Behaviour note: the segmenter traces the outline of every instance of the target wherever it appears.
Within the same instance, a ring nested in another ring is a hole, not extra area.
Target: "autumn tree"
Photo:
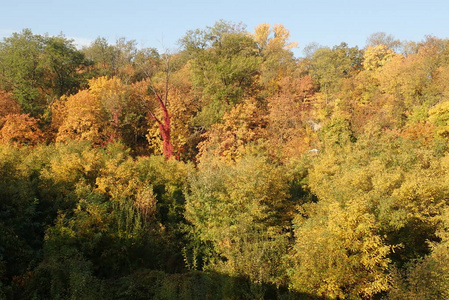
[[[153,108],[149,104],[144,101],[143,104],[150,118],[156,122],[163,142],[163,153],[167,160],[173,155],[173,148],[171,132],[172,127],[171,124],[171,120],[172,116],[168,109],[170,90],[170,78],[172,70],[170,62],[171,58],[167,53],[163,62],[162,72],[156,75],[162,75],[161,80],[156,83],[152,77],[152,74],[148,74],[148,80],[149,84],[148,91],[152,97],[156,100],[157,104],[162,116],[157,116]]]
[[[224,161],[231,162],[237,160],[246,153],[254,151],[258,146],[262,146],[265,135],[266,118],[257,103],[254,99],[249,99],[236,105],[228,112],[224,114],[222,123],[217,123],[213,125],[209,131],[204,134],[204,140],[198,145],[199,151],[198,159],[201,160],[211,156]],[[253,151],[252,147],[256,147]]]
[[[190,73],[185,63],[185,59],[182,55],[176,54],[172,54],[167,52],[162,55],[154,55],[139,57],[139,70],[145,75],[145,79],[135,85],[140,86],[141,92],[139,102],[143,110],[147,114],[150,126],[149,132],[147,137],[150,143],[150,147],[157,151],[159,147],[158,143],[162,145],[161,153],[168,159],[174,155],[178,158],[183,151],[189,135],[189,118],[193,117],[193,113],[197,110],[191,91]],[[157,129],[151,128],[153,123]]]
[[[101,77],[89,81],[89,89],[80,91],[76,94],[59,100],[54,106],[54,125],[58,131],[56,141],[66,141],[70,139],[77,140],[86,140],[91,141],[96,145],[103,145],[107,142],[112,142],[120,139],[123,117],[123,110],[125,106],[125,100],[126,86],[122,84],[118,78],[111,78]]]
[[[367,38],[366,42],[366,46],[369,47],[376,47],[382,45],[386,46],[387,48],[397,52],[399,51],[402,45],[401,41],[397,39],[392,35],[384,32],[377,32],[372,34]]]
[[[297,238],[293,249],[294,270],[291,277],[292,285],[297,289],[324,297],[358,299],[362,297],[370,297],[388,288],[388,277],[386,273],[390,261],[387,257],[390,252],[390,248],[377,233],[378,229],[374,215],[370,214],[368,207],[357,201],[346,203],[344,209],[338,202],[328,203],[324,199],[315,205],[310,205],[307,210],[307,217],[297,216],[295,234]]]
[[[2,118],[10,114],[17,114],[21,112],[20,106],[17,102],[13,97],[12,93],[5,92],[4,90],[0,90],[0,118]]]
[[[373,71],[380,69],[396,55],[396,53],[385,45],[380,45],[372,46],[368,46],[365,50],[363,56],[363,66],[364,70]]]
[[[0,143],[11,143],[18,146],[23,145],[32,145],[37,143],[43,140],[43,134],[39,127],[38,120],[32,117],[27,114],[11,114],[1,119],[3,123],[0,130]]]
[[[7,93],[4,91],[0,91],[0,143],[5,144],[11,144],[16,146],[29,145],[33,145],[43,140],[43,134],[39,126],[39,120],[30,116],[29,114],[23,114],[18,103],[13,97],[12,93]]]
[[[264,23],[257,26],[254,30],[253,38],[256,43],[259,50],[262,61],[260,69],[260,80],[262,85],[268,90],[273,89],[273,86],[279,78],[290,75],[295,68],[296,64],[291,50],[297,46],[297,42],[289,42],[290,34],[289,30],[285,28],[282,24],[276,24],[272,26],[266,23]]]
[[[316,195],[318,201],[302,205],[296,221],[296,240],[292,256],[297,272],[291,280],[301,290],[319,291],[322,296],[355,298],[368,297],[390,288],[388,282],[392,276],[388,271],[393,266],[400,269],[406,265],[429,254],[432,249],[426,241],[438,242],[437,232],[443,212],[447,206],[446,199],[447,192],[445,188],[447,177],[445,169],[446,159],[436,159],[434,150],[427,148],[417,140],[405,140],[393,133],[387,134],[377,127],[359,136],[356,142],[348,144],[344,147],[322,149],[319,155],[313,156],[312,168],[308,170],[308,185],[312,193]],[[363,247],[370,247],[369,251]]]
[[[314,119],[310,112],[311,101],[316,90],[316,87],[311,76],[307,75],[299,78],[291,76],[280,79],[278,83],[279,89],[277,93],[267,98],[268,111],[267,120],[267,131],[268,145],[270,152],[282,158],[298,156],[308,150],[312,149],[313,142],[316,138],[316,134],[308,123]]]

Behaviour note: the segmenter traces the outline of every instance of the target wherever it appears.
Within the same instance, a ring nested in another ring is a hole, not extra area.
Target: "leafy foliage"
[[[187,32],[178,52],[160,54],[153,48],[138,48],[136,42],[120,38],[113,45],[101,37],[80,51],[62,35],[55,37],[36,35],[27,29],[0,42],[0,263],[0,299],[418,299],[448,299],[449,101],[449,41],[428,36],[422,42],[401,42],[382,32],[371,35],[364,50],[343,43],[333,47],[308,46],[305,58],[295,58],[289,31],[282,25],[260,24],[250,34],[243,25],[219,20],[214,26]]]

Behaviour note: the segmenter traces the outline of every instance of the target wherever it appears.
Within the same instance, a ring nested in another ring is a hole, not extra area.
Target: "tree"
[[[13,97],[12,93],[9,93],[2,90],[0,90],[0,118],[2,118],[10,114],[16,114],[20,113],[20,106],[17,102]]]
[[[406,265],[403,269],[395,268],[392,273],[392,286],[388,294],[388,299],[447,299],[449,296],[449,267],[448,263],[449,255],[448,247],[449,235],[448,226],[449,216],[447,206],[441,216],[439,216],[440,220],[438,227],[437,234],[439,241],[429,242],[431,253]]]
[[[361,67],[362,55],[360,50],[356,47],[349,48],[346,43],[341,43],[341,44],[332,48],[321,48],[314,51],[311,59],[306,62],[309,69],[309,73],[317,82],[319,84],[320,90],[326,97],[326,102],[328,102],[330,97],[328,96],[334,96],[340,90],[344,78],[348,78],[359,71]]]
[[[75,93],[86,84],[84,74],[87,69],[88,64],[83,53],[77,50],[72,40],[67,39],[62,35],[53,37],[45,37],[45,46],[43,54],[43,63],[45,67],[45,78],[47,78],[46,85],[51,92],[50,97],[58,98],[64,95],[67,95]]]
[[[82,51],[88,60],[93,62],[93,68],[92,72],[94,76],[106,76],[113,77],[113,64],[115,55],[114,46],[110,45],[105,38],[98,37],[95,41],[92,42],[89,46],[83,47]]]
[[[141,72],[145,75],[145,79],[139,84],[143,89],[139,101],[143,109],[146,113],[148,117],[157,127],[157,132],[150,128],[148,138],[150,144],[158,144],[159,137],[162,141],[162,154],[168,159],[176,154],[177,158],[179,158],[189,135],[188,125],[193,114],[197,109],[194,103],[194,98],[191,94],[191,83],[189,79],[190,72],[186,66],[184,56],[177,54],[167,53],[160,55],[145,55],[139,58]]]
[[[199,239],[206,247],[204,257],[205,267],[214,271],[223,272],[232,276],[244,276],[252,281],[260,284],[268,282],[279,284],[285,284],[285,271],[282,259],[287,250],[290,223],[293,204],[288,198],[288,189],[286,174],[282,168],[270,163],[264,155],[256,154],[250,154],[243,157],[233,164],[224,163],[216,157],[210,157],[202,161],[199,167],[199,172],[191,178],[191,189],[187,198],[186,209],[186,218],[193,226],[192,230]]]
[[[369,71],[373,71],[377,70],[382,67],[393,58],[397,54],[391,49],[390,49],[385,45],[380,45],[372,46],[368,46],[365,50],[363,57],[363,68]]]
[[[374,79],[378,84],[378,90],[387,101],[385,111],[390,111],[392,122],[396,127],[401,127],[405,124],[407,120],[424,121],[427,119],[427,113],[431,107],[436,105],[444,100],[445,90],[446,85],[442,84],[445,77],[445,69],[448,63],[447,41],[428,37],[425,41],[417,45],[417,50],[413,53],[409,53],[405,56],[401,54],[393,55],[377,72],[373,72]]]
[[[141,99],[141,103],[149,117],[152,120],[157,124],[161,138],[162,138],[163,147],[162,152],[166,159],[169,159],[173,154],[174,148],[173,148],[171,132],[172,128],[171,123],[172,115],[169,111],[169,107],[171,98],[170,87],[170,80],[173,70],[171,63],[172,55],[167,54],[162,57],[159,73],[152,70],[145,70],[147,78],[147,90]],[[162,116],[157,115],[153,101],[150,101],[149,97],[155,100]]]
[[[367,39],[366,44],[367,47],[376,47],[382,45],[386,46],[387,48],[392,50],[395,51],[399,51],[402,45],[401,41],[396,39],[391,35],[384,32],[379,32],[371,34]]]
[[[38,120],[32,117],[27,114],[10,114],[5,117],[1,119],[2,125],[0,131],[0,143],[10,143],[17,146],[24,145],[34,145],[39,142],[43,140],[43,134],[40,129],[38,124]]]
[[[56,141],[67,141],[71,139],[78,140],[90,141],[95,145],[102,145],[107,138],[103,133],[103,130],[106,126],[106,113],[102,108],[98,100],[86,90],[83,90],[74,95],[68,97],[66,103],[56,111],[53,112],[56,114],[61,114],[64,116],[57,118],[62,120],[57,133]]]
[[[0,44],[0,85],[5,91],[12,92],[13,96],[19,103],[24,113],[29,113],[34,117],[39,117],[47,113],[53,101],[61,96],[76,92],[85,82],[82,75],[87,65],[83,55],[75,48],[72,40],[68,40],[63,36],[53,37],[34,35],[28,28],[19,33],[14,33],[11,37],[5,38],[4,42]]]
[[[291,280],[293,286],[301,291],[315,294],[322,297],[359,299],[365,297],[371,297],[380,292],[387,290],[389,277],[386,273],[390,261],[387,256],[390,252],[390,248],[378,234],[378,227],[374,215],[369,212],[369,208],[363,202],[356,200],[347,202],[344,206],[336,202],[330,203],[324,199],[315,205],[311,204],[306,211],[307,217],[297,216],[295,233],[296,239],[294,246],[293,258],[294,264]]]
[[[39,126],[39,120],[30,116],[27,114],[22,114],[20,107],[16,100],[12,98],[12,93],[7,93],[0,90],[0,143],[5,144],[11,144],[16,146],[29,145],[34,145],[43,140],[43,134]]]
[[[275,94],[267,98],[268,113],[267,118],[267,130],[268,146],[271,153],[282,158],[298,157],[308,150],[312,149],[313,142],[316,138],[316,135],[310,127],[307,121],[310,121],[311,113],[309,112],[311,104],[311,100],[316,90],[316,86],[310,76],[308,75],[299,78],[288,76],[278,80],[279,91]]]
[[[199,151],[198,159],[201,160],[211,156],[229,162],[236,161],[247,153],[252,151],[251,147],[257,147],[258,143],[263,144],[262,141],[265,135],[266,119],[256,101],[252,99],[248,100],[236,105],[228,112],[223,117],[223,122],[214,124],[209,131],[204,134],[204,140],[198,145]]]
[[[435,125],[436,125],[435,132],[438,135],[448,140],[449,136],[449,103],[448,101],[444,101],[431,108],[429,111],[429,121]]]
[[[257,90],[257,78],[261,61],[255,41],[244,29],[240,24],[236,25],[222,21],[204,30],[190,31],[181,41],[184,49],[191,57],[190,63],[192,72],[192,81],[194,90],[200,99],[202,108],[196,118],[196,122],[199,126],[208,128],[222,118],[223,114],[236,104],[247,98],[255,95]]]
[[[260,69],[260,82],[268,91],[275,82],[280,78],[290,75],[295,68],[296,64],[291,49],[297,47],[297,42],[289,42],[290,32],[281,24],[272,25],[264,23],[257,26],[254,31],[253,38],[256,43],[262,58],[262,61]]]
[[[82,51],[90,61],[94,64],[91,73],[93,77],[98,77],[102,76],[115,77],[119,78],[124,84],[130,84],[142,80],[146,77],[144,70],[148,69],[148,65],[143,68],[143,64],[156,61],[159,56],[156,49],[152,48],[139,48],[135,40],[127,40],[123,37],[116,40],[115,44],[111,44],[104,38],[99,37],[87,47],[84,47]]]
[[[58,132],[56,138],[57,141],[78,140],[85,140],[90,141],[95,145],[104,145],[105,143],[117,141],[121,135],[123,115],[123,110],[125,106],[127,88],[121,82],[118,78],[111,78],[102,77],[89,80],[89,89],[80,91],[76,94],[59,100],[54,106],[54,127],[57,127]]]
[[[45,95],[39,90],[44,76],[44,69],[41,59],[44,46],[43,36],[35,35],[28,28],[20,33],[15,33],[10,37],[5,39],[0,45],[0,57],[1,87],[8,92],[12,92],[24,111],[35,116],[42,114],[46,106],[46,102]]]

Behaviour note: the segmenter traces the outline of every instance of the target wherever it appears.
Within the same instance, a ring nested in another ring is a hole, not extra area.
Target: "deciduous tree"
[[[252,37],[246,32],[242,26],[221,21],[203,31],[199,30],[189,32],[182,40],[183,47],[191,56],[191,66],[193,77],[193,86],[202,104],[202,108],[196,119],[196,123],[200,126],[209,128],[213,124],[220,120],[224,113],[234,105],[249,97],[254,96],[257,89],[257,78],[261,61],[256,44]]]
[[[72,41],[67,39],[62,35],[55,37],[36,35],[27,29],[19,33],[14,33],[11,37],[5,38],[4,42],[0,44],[0,84],[3,89],[13,93],[13,97],[18,100],[24,113],[29,113],[34,117],[39,117],[48,111],[53,101],[63,95],[68,95],[77,91],[85,82],[83,75],[87,63],[83,54],[76,49]]]

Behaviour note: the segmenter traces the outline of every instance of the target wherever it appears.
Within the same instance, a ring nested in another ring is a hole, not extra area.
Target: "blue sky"
[[[25,28],[31,29],[33,33],[55,35],[62,33],[80,44],[87,44],[100,36],[107,38],[112,44],[117,38],[124,37],[128,40],[136,40],[140,47],[148,47],[177,49],[176,43],[188,30],[210,26],[220,19],[233,22],[241,22],[247,25],[247,30],[252,32],[259,23],[282,24],[291,32],[291,41],[297,41],[300,47],[294,51],[296,56],[301,56],[303,48],[313,42],[326,46],[333,46],[345,41],[351,46],[364,47],[368,35],[377,32],[386,32],[401,40],[421,41],[427,35],[445,38],[449,37],[449,0],[406,1],[382,0],[374,1],[352,0],[295,0],[223,0],[219,1],[193,0],[189,1],[171,0],[89,0],[0,0],[0,38],[6,37]]]

